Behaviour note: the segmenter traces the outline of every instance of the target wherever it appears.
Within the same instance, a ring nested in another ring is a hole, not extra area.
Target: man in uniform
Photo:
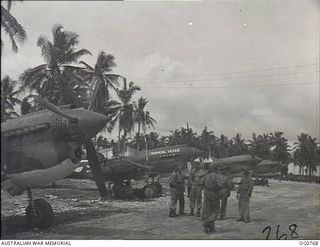
[[[200,161],[195,161],[194,165],[195,164],[194,168],[191,173],[189,179],[189,184],[191,184],[190,199],[190,215],[193,216],[195,207],[197,207],[197,216],[200,217],[200,214],[202,206],[202,192],[203,186],[201,182],[201,178],[205,175],[205,171],[202,169],[200,169]]]
[[[230,196],[230,192],[233,188],[234,184],[232,180],[232,177],[229,172],[229,167],[223,167],[221,168],[220,169],[220,174],[223,186],[220,192],[220,201],[221,199],[220,206],[221,204],[220,211],[220,220],[224,219],[226,217],[226,213],[228,197]]]
[[[174,217],[178,216],[176,213],[176,209],[177,201],[179,201],[179,212],[180,216],[185,214],[184,209],[184,205],[185,201],[184,201],[185,181],[185,177],[183,173],[182,174],[182,169],[180,165],[178,165],[176,169],[174,171],[169,178],[169,182],[171,197],[170,209],[169,213],[169,217]]]
[[[202,181],[204,188],[204,203],[203,207],[202,216],[203,226],[206,233],[216,232],[215,231],[215,222],[219,214],[220,206],[220,201],[219,192],[222,187],[222,185],[220,177],[218,174],[218,170],[212,167],[208,168],[209,173],[206,174],[202,180]]]
[[[244,221],[245,223],[249,223],[250,221],[249,210],[249,206],[250,200],[254,185],[254,181],[253,180],[249,174],[249,170],[245,168],[242,168],[242,175],[238,189],[237,198],[238,200],[239,198],[239,208],[240,218],[236,221]]]

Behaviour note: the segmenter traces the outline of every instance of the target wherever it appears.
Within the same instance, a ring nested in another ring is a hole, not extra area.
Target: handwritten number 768
[[[295,239],[299,237],[296,231],[297,227],[297,225],[295,224],[293,224],[288,227],[288,230],[289,228],[291,234],[291,238]],[[279,236],[280,229],[280,225],[277,225],[276,235],[276,239],[279,240],[283,239],[286,240],[288,236],[285,233]],[[268,240],[270,236],[272,230],[271,226],[268,226],[264,228],[262,232],[264,233],[267,232],[266,240]]]

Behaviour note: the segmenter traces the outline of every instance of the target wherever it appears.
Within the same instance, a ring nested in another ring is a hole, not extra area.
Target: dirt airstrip
[[[203,231],[200,219],[194,216],[183,216],[175,218],[168,218],[168,206],[170,200],[167,179],[163,177],[163,197],[148,199],[116,200],[100,201],[94,182],[90,180],[70,179],[58,180],[56,188],[49,187],[33,189],[34,198],[45,198],[50,202],[55,212],[53,226],[45,230],[31,229],[27,226],[24,215],[28,200],[26,194],[20,196],[12,197],[2,191],[1,213],[5,216],[5,234],[1,239],[69,239],[74,240],[86,239],[90,240],[97,239],[101,240],[116,239],[266,239],[268,234],[270,239],[282,238],[293,239],[320,239],[320,201],[319,196],[320,188],[319,184],[284,181],[270,180],[270,187],[255,186],[250,206],[251,214],[251,223],[236,222],[238,215],[236,194],[233,190],[229,199],[226,219],[216,223],[217,233],[208,235]],[[189,212],[188,201],[186,196],[186,211]],[[138,182],[135,186],[143,186]]]

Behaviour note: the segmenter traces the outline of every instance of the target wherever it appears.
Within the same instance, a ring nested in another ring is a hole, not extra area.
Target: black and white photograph
[[[72,245],[67,241],[84,240],[265,240],[295,240],[295,246],[318,246],[320,237],[320,138],[319,93],[320,0],[190,0],[59,1],[1,0],[1,245],[34,245],[34,243],[17,241],[39,240],[38,246],[57,245]]]

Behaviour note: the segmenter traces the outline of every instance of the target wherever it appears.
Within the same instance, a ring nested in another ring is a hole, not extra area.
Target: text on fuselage
[[[162,154],[166,155],[164,154],[179,153],[180,151],[180,149],[170,149],[168,150],[154,151],[150,151],[150,155],[164,155]]]

